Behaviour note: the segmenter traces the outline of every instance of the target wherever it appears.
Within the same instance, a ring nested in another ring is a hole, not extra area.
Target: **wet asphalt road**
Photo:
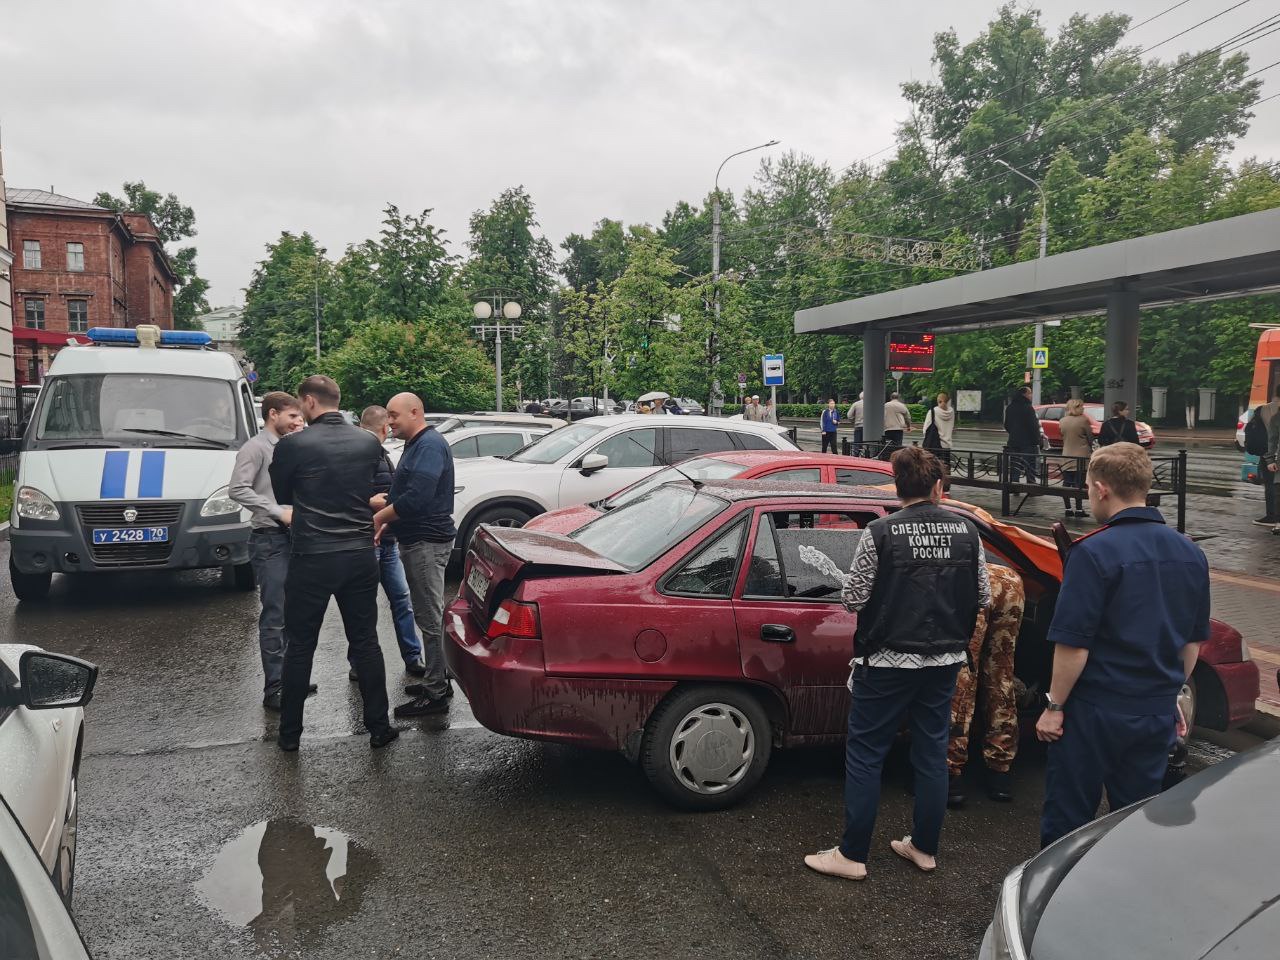
[[[336,609],[324,625],[302,750],[285,756],[274,746],[275,719],[261,710],[255,596],[223,592],[215,574],[94,577],[73,584],[57,579],[48,605],[17,609],[7,589],[0,600],[0,635],[88,658],[102,666],[97,696],[88,709],[75,913],[93,954],[101,960],[288,957],[799,957],[960,958],[974,955],[1005,871],[1035,851],[1043,759],[1031,744],[1017,766],[1018,799],[1007,806],[976,796],[946,824],[940,871],[924,877],[887,851],[888,840],[909,831],[910,807],[899,768],[888,772],[869,882],[859,885],[819,877],[802,868],[801,855],[836,841],[841,817],[841,754],[831,749],[777,754],[760,788],[739,808],[715,814],[685,815],[662,805],[636,769],[617,756],[507,739],[480,729],[459,697],[450,716],[413,723],[391,748],[373,753],[360,731],[358,695],[348,681]],[[400,665],[385,610],[380,633],[389,665]]]

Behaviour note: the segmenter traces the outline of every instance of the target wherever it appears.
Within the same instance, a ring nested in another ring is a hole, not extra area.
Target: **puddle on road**
[[[276,819],[251,825],[223,846],[214,862],[195,888],[206,905],[229,924],[249,930],[259,948],[267,952],[319,945],[328,927],[353,917],[360,909],[364,891],[380,869],[373,854],[356,844],[340,831],[289,819]]]

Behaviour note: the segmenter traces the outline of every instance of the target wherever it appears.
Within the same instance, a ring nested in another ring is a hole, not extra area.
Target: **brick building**
[[[98,326],[130,327],[151,323],[170,330],[173,325],[173,287],[176,277],[153,225],[146,215],[117,212],[44,190],[8,190],[6,201],[13,265],[14,362],[18,384],[41,382],[53,355],[71,339],[84,342],[83,332]]]
[[[12,329],[13,325],[12,300],[12,270],[14,258],[10,245],[7,224],[7,216],[4,202],[5,194],[5,186],[3,172],[3,157],[0,153],[0,388],[15,386]]]

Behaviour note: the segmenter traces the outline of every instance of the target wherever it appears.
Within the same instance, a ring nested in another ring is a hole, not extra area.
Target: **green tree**
[[[349,265],[353,279],[359,281],[359,270],[366,264],[372,282],[360,284],[369,290],[368,310],[378,316],[412,322],[445,300],[454,278],[458,258],[448,252],[444,231],[430,223],[431,209],[425,209],[418,215],[402,214],[396,205],[388,203],[384,211],[383,224],[378,237],[361,245],[359,258]]]
[[[262,388],[292,391],[302,377],[315,371],[315,332],[317,321],[317,307],[330,290],[332,267],[311,235],[284,232],[276,242],[267,245],[267,255],[257,266],[247,289],[241,325],[241,344],[248,360],[255,363]],[[345,331],[328,328],[321,322],[322,351],[334,349],[345,339]]]
[[[163,195],[146,187],[144,181],[126,182],[122,186],[122,197],[101,191],[93,199],[94,204],[121,212],[141,213],[147,215],[155,227],[162,246],[169,248],[181,241],[196,235],[194,210],[189,206],[183,205],[174,193]],[[210,309],[206,296],[210,284],[197,273],[195,246],[166,249],[180,288],[174,298],[174,324],[176,329],[191,329],[198,326],[194,318]]]

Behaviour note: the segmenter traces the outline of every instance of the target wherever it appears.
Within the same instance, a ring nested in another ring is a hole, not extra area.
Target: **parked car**
[[[1153,957],[1169,960],[1218,960],[1275,956],[1280,924],[1277,918],[1275,868],[1280,849],[1275,829],[1258,828],[1274,816],[1274,799],[1280,789],[1280,738],[1217,763],[1159,795],[1111,813],[1060,839],[1009,873],[1002,886],[994,916],[978,954],[979,960],[1082,960]],[[1189,864],[1198,876],[1213,879],[1208,886],[1169,882],[1184,875]]]
[[[72,897],[76,863],[79,807],[78,776],[83,740],[83,707],[91,700],[98,667],[76,658],[46,652],[29,645],[0,644],[0,787],[0,794],[31,842],[42,864],[68,905]],[[4,885],[0,875],[0,902]]]
[[[768,451],[743,451],[722,452],[693,458],[663,469],[601,500],[562,508],[532,518],[525,527],[553,533],[568,534],[604,513],[638,499],[664,483],[690,478],[702,481],[769,478],[774,481],[837,484],[843,486],[884,486],[892,492],[892,466],[885,461],[790,450]]]
[[[678,397],[673,399],[685,414],[696,415],[703,415],[705,411],[702,405],[697,400],[690,398]]]
[[[537,432],[544,433],[565,425],[568,421],[544,414],[530,414],[510,412],[501,412],[477,411],[469,414],[449,414],[438,420],[433,421],[440,432],[444,435],[455,430],[473,427],[514,426]],[[438,415],[427,415],[432,418]]]
[[[481,526],[467,554],[461,592],[446,614],[446,657],[480,722],[497,733],[619,751],[637,763],[662,795],[684,808],[711,809],[731,805],[748,793],[763,774],[774,746],[842,742],[847,721],[849,656],[857,618],[839,603],[841,583],[822,567],[823,556],[841,570],[849,569],[860,532],[873,520],[899,508],[894,495],[878,489],[784,483],[771,479],[668,482],[566,535]],[[1045,637],[1061,583],[1062,562],[1054,545],[967,505],[944,501],[946,508],[974,518],[990,556],[1017,569],[1028,593],[1015,668],[1029,692],[1022,707],[1035,711],[1048,684],[1053,655]],[[1191,722],[1222,729],[1252,718],[1259,687],[1258,672],[1238,631],[1215,620],[1182,704]]]
[[[37,853],[6,800],[0,796],[0,943],[4,948],[4,957],[27,958],[55,958],[59,960],[90,960],[90,956],[64,901],[60,897]]]
[[[457,550],[462,553],[473,531],[482,523],[517,526],[546,511],[597,500],[654,473],[664,465],[698,455],[729,450],[796,450],[784,431],[772,425],[740,422],[733,425],[712,417],[657,418],[637,414],[590,419],[553,431],[507,459],[479,458],[455,464],[455,523],[458,529]]]
[[[1062,445],[1060,422],[1065,413],[1065,404],[1047,404],[1035,407],[1040,422],[1043,439],[1042,446],[1047,442],[1047,449],[1060,449]],[[1102,423],[1109,418],[1102,403],[1086,403],[1083,408],[1095,439],[1099,436]],[[1156,440],[1154,432],[1146,422],[1134,421],[1140,445],[1149,450],[1154,447]]]
[[[550,431],[511,426],[459,427],[443,434],[456,461],[478,457],[503,457],[508,456]]]

